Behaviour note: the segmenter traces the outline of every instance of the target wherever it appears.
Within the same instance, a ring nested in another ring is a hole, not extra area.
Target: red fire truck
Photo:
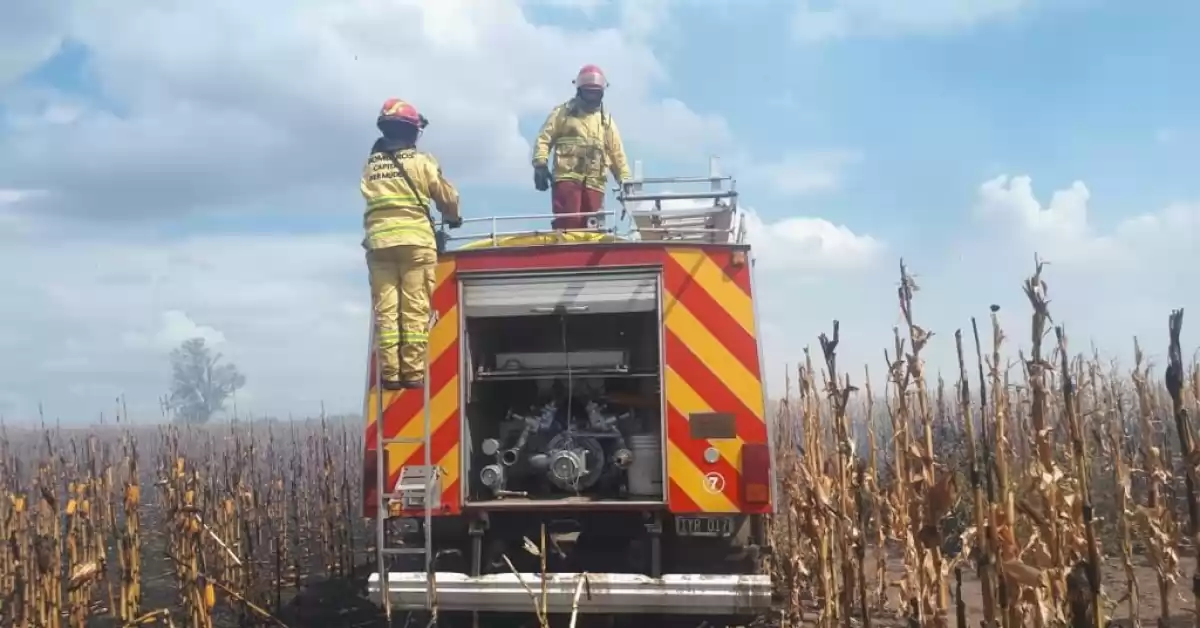
[[[376,521],[378,571],[369,580],[368,593],[388,611],[532,612],[531,589],[551,613],[685,615],[715,617],[756,615],[771,606],[771,581],[761,568],[765,516],[772,512],[777,489],[773,468],[772,424],[766,412],[751,255],[734,181],[715,172],[706,177],[647,179],[637,173],[619,189],[620,210],[589,215],[586,230],[549,231],[550,215],[471,218],[454,238],[438,263],[425,390],[382,391],[373,354],[367,382],[364,515]],[[504,231],[503,224],[538,219],[541,229]]]

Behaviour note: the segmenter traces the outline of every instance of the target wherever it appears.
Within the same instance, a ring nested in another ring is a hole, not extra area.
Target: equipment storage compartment
[[[647,445],[663,443],[661,329],[658,276],[656,271],[494,274],[463,278],[462,295],[468,377],[466,421],[471,454],[465,457],[468,500],[474,506],[511,507],[560,504],[597,505],[663,503],[663,452],[648,450]]]

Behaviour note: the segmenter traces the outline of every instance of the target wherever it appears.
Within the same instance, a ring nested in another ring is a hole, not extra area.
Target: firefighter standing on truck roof
[[[421,388],[424,384],[427,344],[438,247],[428,200],[432,199],[448,227],[461,226],[458,192],[443,176],[439,164],[433,156],[416,150],[417,139],[429,122],[413,106],[399,99],[389,99],[384,104],[376,121],[382,137],[376,140],[363,171],[360,187],[366,203],[364,219],[366,255],[375,317],[379,370],[383,388],[389,390]]]
[[[540,192],[552,188],[552,206],[554,214],[576,214],[602,211],[608,169],[620,182],[631,178],[621,136],[615,123],[602,105],[607,82],[602,70],[594,65],[585,65],[575,78],[576,94],[571,100],[556,107],[547,118],[536,139],[533,161],[535,186]],[[587,215],[556,217],[553,222],[554,229],[581,229],[587,227]],[[552,150],[554,156],[553,173],[547,163]]]

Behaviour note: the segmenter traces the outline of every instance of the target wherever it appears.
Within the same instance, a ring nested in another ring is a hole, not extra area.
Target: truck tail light
[[[743,501],[749,504],[766,504],[770,502],[771,455],[768,444],[751,444],[747,443],[742,445],[741,456],[741,489]]]

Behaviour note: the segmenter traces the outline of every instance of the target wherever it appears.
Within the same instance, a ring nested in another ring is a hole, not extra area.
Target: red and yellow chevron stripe
[[[768,440],[749,267],[744,249],[722,246],[664,244],[660,245],[580,245],[507,249],[498,248],[448,254],[439,265],[433,302],[440,318],[430,338],[433,423],[433,458],[443,469],[442,509],[433,513],[447,515],[461,513],[458,481],[461,432],[458,383],[457,272],[647,266],[662,268],[667,442],[666,452],[668,508],[675,513],[742,513],[770,511],[770,503],[747,503],[741,494],[742,444],[766,444]],[[421,390],[385,394],[384,438],[422,435]],[[735,439],[692,439],[689,421],[693,413],[724,412],[735,416]],[[374,516],[375,389],[368,393],[365,516]],[[401,465],[424,464],[421,445],[388,445],[388,486],[395,485]],[[711,463],[705,460],[705,452],[711,447],[721,454]]]
[[[769,511],[769,504],[746,504],[741,495],[741,454],[743,443],[764,444],[768,441],[749,265],[734,263],[734,256],[745,253],[722,247],[713,249],[669,247],[663,255],[665,380],[668,442],[667,459],[669,507],[675,513],[725,513]],[[692,439],[688,421],[691,414],[717,411],[734,414],[736,439]],[[715,462],[706,462],[704,452],[711,446],[720,454]]]
[[[461,509],[459,494],[460,453],[459,326],[457,306],[457,277],[454,258],[445,258],[438,264],[432,306],[439,316],[429,338],[429,376],[432,438],[431,443],[431,461],[441,469],[441,506],[433,512],[440,515],[457,514]],[[383,391],[383,439],[404,438],[421,439],[424,434],[423,390]],[[374,361],[370,360],[366,410],[364,482],[364,517],[375,517],[379,502],[376,483],[376,458],[378,410],[379,406]],[[425,464],[424,444],[390,443],[385,446],[387,493],[397,483],[402,466]],[[393,511],[393,515],[416,515],[421,513]]]

